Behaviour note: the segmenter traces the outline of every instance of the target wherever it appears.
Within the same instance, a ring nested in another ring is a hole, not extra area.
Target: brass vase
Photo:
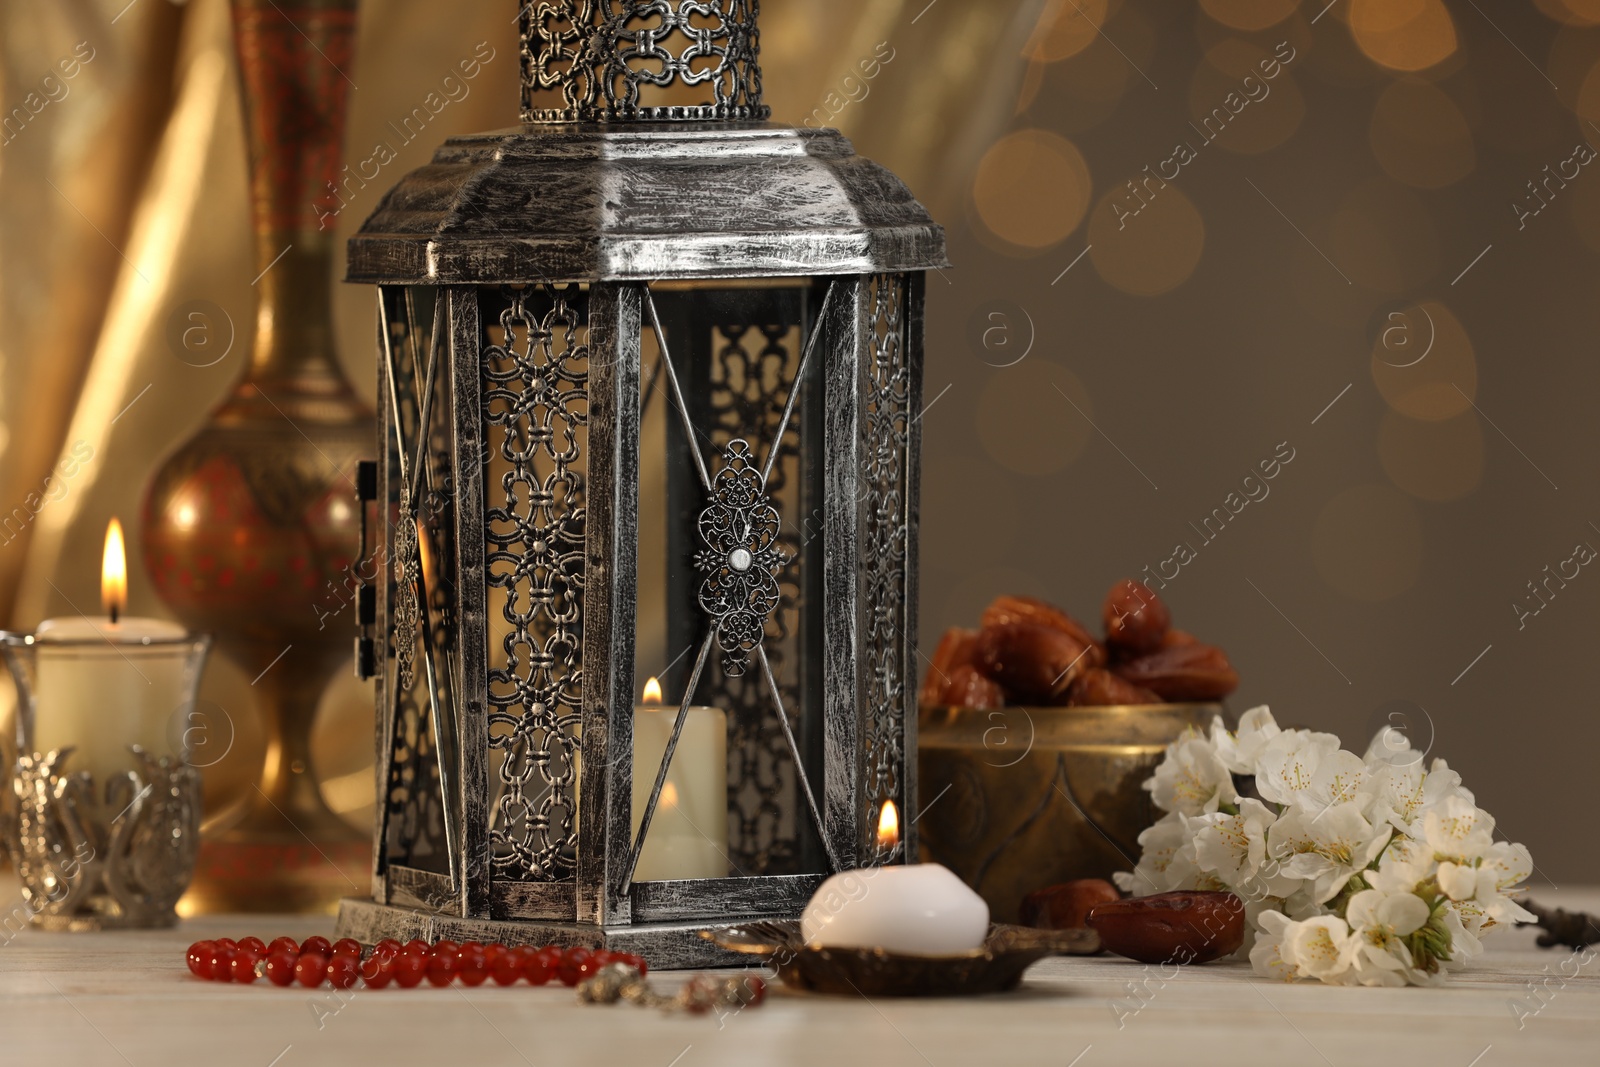
[[[923,708],[918,729],[919,838],[925,858],[944,863],[986,899],[995,922],[1016,923],[1021,900],[1030,891],[1077,878],[1108,878],[1113,871],[1132,869],[1139,856],[1138,835],[1159,816],[1143,786],[1169,744],[1190,727],[1204,730],[1223,709],[1218,703],[1095,707]]]
[[[374,419],[337,367],[330,300],[334,236],[328,213],[335,204],[356,20],[356,0],[233,0],[232,9],[244,100],[255,250],[257,317],[250,359],[235,387],[203,428],[167,459],[151,480],[143,510],[144,563],[161,597],[189,627],[214,633],[219,646],[253,681],[268,744],[259,782],[236,808],[208,820],[188,911],[323,911],[364,883],[370,866],[370,834],[349,826],[326,806],[311,759],[310,732],[320,696],[333,672],[348,660],[354,623],[347,610],[334,613],[358,544],[357,462],[373,448]]]

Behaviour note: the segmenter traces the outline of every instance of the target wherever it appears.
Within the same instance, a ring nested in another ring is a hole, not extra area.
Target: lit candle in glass
[[[688,711],[633,880],[640,881],[726,877],[730,865],[727,855],[726,714],[719,708],[692,705]],[[677,716],[677,706],[663,706],[660,683],[652,676],[644,688],[641,704],[635,707],[633,749],[632,828],[636,836]]]
[[[102,560],[102,601],[106,615],[53,618],[41,623],[34,635],[34,702],[33,747],[39,754],[71,746],[76,751],[66,764],[68,772],[89,771],[98,783],[136,766],[128,746],[137,744],[155,756],[178,754],[186,724],[182,718],[193,695],[190,683],[197,666],[190,655],[185,628],[162,619],[126,617],[127,571],[121,524],[114,517],[108,526]]]
[[[877,948],[902,955],[941,956],[974,952],[982,946],[989,928],[989,910],[983,899],[942,864],[932,863],[878,867],[842,872],[823,882],[802,916],[802,934],[809,945],[834,947]],[[886,801],[879,813],[878,843],[880,855],[890,855],[898,843],[899,814],[892,801]]]

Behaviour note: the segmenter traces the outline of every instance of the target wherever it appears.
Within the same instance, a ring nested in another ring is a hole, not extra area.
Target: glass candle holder
[[[91,637],[68,633],[0,634],[0,649],[18,688],[13,812],[7,817],[7,836],[31,924],[48,929],[94,929],[168,926],[176,922],[175,905],[193,876],[201,815],[200,774],[190,761],[189,740],[194,704],[210,638],[179,633],[119,633],[112,627]]]

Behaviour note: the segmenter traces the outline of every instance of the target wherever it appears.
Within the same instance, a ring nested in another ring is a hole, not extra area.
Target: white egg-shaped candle
[[[979,950],[987,937],[990,917],[987,903],[950,870],[939,863],[856,869],[832,876],[821,885],[802,915],[802,934],[807,944],[822,947],[876,948],[902,955],[937,956],[959,955]],[[896,823],[892,805],[886,804],[880,831],[880,846],[891,852],[896,841],[884,831]]]
[[[806,942],[814,946],[876,948],[902,955],[940,956],[965,954],[981,948],[989,928],[989,910],[985,902],[944,865],[933,863],[854,870],[831,876],[819,889],[803,913],[802,932]]]

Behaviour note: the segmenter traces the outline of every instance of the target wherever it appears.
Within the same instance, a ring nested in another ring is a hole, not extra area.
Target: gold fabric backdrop
[[[5,109],[23,106],[28,118],[6,128],[0,161],[0,511],[0,625],[21,629],[53,615],[97,613],[100,546],[108,517],[120,515],[129,534],[131,614],[165,615],[139,568],[138,511],[147,474],[165,453],[192,433],[235,378],[249,347],[254,293],[240,106],[227,0],[50,0],[5,0],[0,7],[0,81]],[[960,204],[974,161],[1012,114],[1024,46],[1046,0],[766,0],[761,53],[767,98],[778,121],[836,126],[905,179],[938,216]],[[516,5],[508,0],[466,3],[370,0],[362,4],[346,160],[359,161],[457,65],[487,42],[493,58],[338,216],[341,239],[355,230],[387,189],[450,135],[513,125],[517,116]],[[315,748],[331,805],[359,825],[369,817],[372,801],[371,687],[345,674],[325,695]],[[219,655],[208,670],[201,698],[226,711],[236,735],[230,754],[205,774],[208,813],[215,813],[249,787],[264,745],[246,677]],[[370,289],[337,285],[336,306],[343,366],[370,403],[375,376]],[[218,361],[208,366],[173,335],[197,326],[187,313],[198,300],[216,307],[203,322]],[[859,64],[873,56],[882,69],[870,82],[860,76]]]

